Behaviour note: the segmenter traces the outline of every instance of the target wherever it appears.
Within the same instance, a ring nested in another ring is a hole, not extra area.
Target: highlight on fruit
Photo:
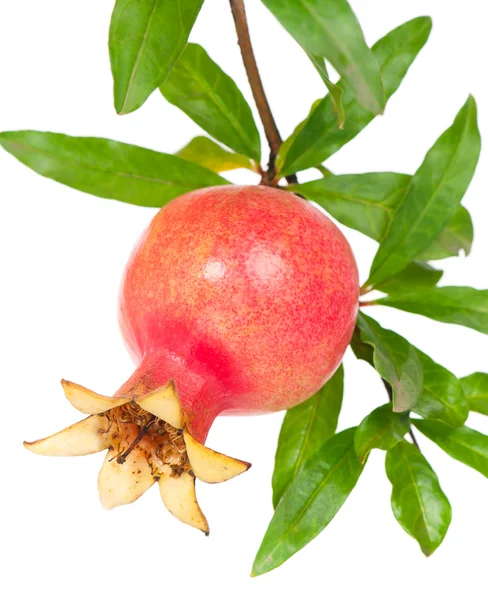
[[[253,564],[252,575],[261,575],[283,564],[327,527],[358,483],[372,452],[385,454],[385,476],[391,484],[391,508],[398,523],[428,557],[439,547],[448,532],[453,510],[422,443],[427,436],[451,457],[488,477],[488,436],[464,425],[471,411],[488,416],[488,372],[454,374],[398,333],[381,326],[383,306],[412,313],[446,324],[457,324],[488,335],[488,290],[439,283],[449,261],[466,259],[473,247],[473,221],[463,201],[477,167],[481,145],[475,99],[466,91],[466,101],[412,173],[334,173],[328,160],[385,111],[410,69],[423,70],[422,48],[430,41],[431,19],[422,15],[398,26],[369,46],[348,0],[261,0],[277,21],[296,41],[296,54],[325,87],[306,115],[297,115],[295,130],[284,140],[269,105],[256,61],[243,0],[228,1],[255,108],[214,57],[188,38],[205,0],[184,0],[176,14],[174,2],[116,0],[110,27],[109,48],[114,85],[114,107],[119,116],[141,109],[152,92],[181,110],[204,131],[170,154],[107,139],[34,131],[0,132],[0,145],[22,163],[43,176],[88,194],[153,209],[151,220],[129,258],[120,290],[119,321],[124,339],[136,365],[135,371],[113,395],[104,395],[63,379],[65,397],[86,418],[52,435],[24,445],[39,455],[72,456],[106,452],[97,483],[104,508],[132,503],[157,482],[164,506],[179,520],[208,534],[210,528],[197,500],[195,483],[222,483],[249,470],[250,463],[205,446],[214,419],[223,415],[241,416],[286,411],[278,441],[271,486],[274,513]],[[351,428],[337,432],[345,381],[354,370],[342,360],[349,345],[355,357],[371,366],[385,390],[378,407]],[[367,279],[360,284],[355,258],[344,233],[353,228],[378,244]],[[247,170],[249,185],[234,185],[232,171]],[[255,117],[259,115],[268,147],[265,151]],[[419,127],[414,113],[404,116],[412,128]],[[118,206],[113,202],[115,228]],[[339,78],[328,75],[331,65]],[[276,58],[275,69],[285,68]]]

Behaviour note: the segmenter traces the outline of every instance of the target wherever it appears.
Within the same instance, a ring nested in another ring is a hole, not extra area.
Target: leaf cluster
[[[321,177],[307,183],[293,183],[283,188],[318,204],[339,222],[379,242],[368,278],[361,289],[362,296],[375,292],[361,301],[363,307],[386,306],[488,333],[488,290],[438,285],[443,273],[430,262],[471,252],[473,223],[462,201],[477,166],[480,150],[476,102],[470,96],[451,124],[428,151],[414,174],[394,173],[332,174],[323,163],[370,124],[385,108],[429,38],[432,24],[428,17],[419,17],[398,26],[368,48],[359,23],[346,0],[261,0],[309,58],[324,84],[324,96],[316,100],[290,137],[283,142],[276,157],[276,182],[313,167]],[[342,404],[344,373],[342,366],[315,396],[286,413],[279,439],[273,481],[273,516],[253,565],[254,576],[274,569],[300,550],[329,524],[355,486],[372,451],[386,451],[386,474],[392,485],[391,505],[395,518],[428,556],[441,544],[451,521],[451,508],[436,475],[416,443],[412,426],[441,447],[447,454],[488,477],[488,437],[464,425],[471,410],[488,416],[488,373],[476,373],[460,379],[395,332],[387,330],[365,313],[360,311],[351,345],[356,357],[369,363],[383,380],[389,399],[353,428],[335,433]],[[39,174],[88,194],[146,207],[160,207],[180,194],[203,187],[229,184],[219,173],[241,168],[262,174],[263,150],[253,113],[242,91],[201,46],[188,41],[204,0],[116,0],[111,22],[109,46],[114,85],[114,107],[121,116],[139,109],[154,91],[188,115],[207,135],[198,135],[173,155],[105,139],[72,137],[63,134],[32,131],[1,132],[0,146]],[[336,83],[328,75],[328,64],[341,76]]]

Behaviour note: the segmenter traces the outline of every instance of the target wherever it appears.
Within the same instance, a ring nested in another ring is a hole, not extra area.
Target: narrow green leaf
[[[272,482],[273,488],[273,503],[274,509],[305,463],[322,445],[329,438],[335,433],[342,404],[343,390],[343,369],[341,365],[338,370],[330,380],[313,396],[305,402],[287,411],[280,433],[276,455]]]
[[[337,85],[343,89],[343,103],[347,120],[343,130],[338,129],[330,94],[321,100],[306,120],[300,132],[291,144],[285,144],[280,150],[277,164],[282,175],[286,175],[310,168],[324,161],[359,134],[374,118],[375,114],[362,106],[357,100],[354,92],[342,78]],[[414,60],[427,41],[432,27],[431,19],[427,17],[420,17],[403,24],[390,32],[373,46],[372,51],[380,69],[387,100],[395,93]]]
[[[335,435],[325,442],[321,447],[305,464],[281,500],[270,523],[254,562],[252,576],[261,575],[279,566],[319,534],[331,521],[356,485],[363,468],[355,453],[354,446],[355,427]]]
[[[455,459],[478,471],[486,477],[488,477],[488,437],[477,431],[464,426],[458,427],[453,427],[439,421],[419,420],[413,420],[415,427],[424,435],[434,442],[450,456]]]
[[[396,212],[389,229],[375,256],[367,284],[372,287],[402,270],[428,246],[441,233],[457,211],[461,201],[474,174],[480,151],[480,136],[477,124],[477,113],[475,101],[471,96],[457,116],[453,124],[437,141],[427,154],[423,163],[414,176],[408,193]]]
[[[396,294],[375,300],[375,304],[379,304],[422,315],[441,322],[457,324],[474,329],[488,335],[488,290],[479,290],[468,287],[446,287],[414,291],[408,293]]]
[[[200,165],[217,173],[242,168],[254,170],[251,160],[245,156],[227,151],[219,145],[210,139],[202,136],[197,136],[191,140],[188,144],[177,152],[176,155],[186,160]]]
[[[409,418],[408,413],[397,413],[393,412],[391,403],[381,406],[365,417],[357,429],[354,442],[356,452],[359,460],[364,463],[370,451],[376,448],[384,450],[388,450],[401,441],[409,430]]]
[[[415,350],[422,366],[423,376],[423,382],[421,394],[416,404],[412,407],[413,411],[422,416],[432,419],[439,419],[454,426],[461,426],[466,421],[468,414],[468,405],[464,395],[461,383],[454,374],[435,362],[419,349],[412,346]],[[357,358],[365,361],[374,366],[374,358],[372,346],[362,341],[360,328],[356,327],[351,342],[351,347]]]
[[[488,415],[488,374],[486,373],[477,372],[465,377],[460,380],[464,393],[466,399],[469,405],[470,410],[480,413],[484,415]]]
[[[109,43],[110,57],[114,82],[114,95],[116,112],[120,114],[127,114],[139,108],[168,75],[184,48],[191,30],[204,0],[116,0],[110,26]]]
[[[385,104],[385,94],[377,63],[366,43],[359,23],[346,0],[329,0],[325,3],[321,0],[262,0],[267,7],[304,49],[311,54],[326,58],[350,86],[359,103],[375,114],[382,114]]]
[[[416,349],[423,367],[424,379],[422,395],[413,410],[418,414],[429,419],[439,419],[450,425],[457,427],[463,425],[468,416],[469,408],[463,392],[461,383],[455,375],[434,361],[424,353]]]
[[[330,94],[333,109],[337,117],[337,122],[339,129],[343,129],[346,117],[342,100],[343,94],[342,88],[332,82],[329,77],[324,59],[320,56],[306,52],[327,88]]]
[[[326,172],[323,178],[300,184],[290,185],[286,189],[316,202],[341,223],[364,234],[380,243],[385,236],[396,211],[408,192],[412,179],[411,175],[385,172],[357,174],[336,175]],[[428,250],[419,254],[419,260],[432,260],[457,255],[462,248],[468,253],[472,240],[472,227],[470,236],[467,228],[461,224],[472,223],[468,211],[461,205],[457,212]],[[296,128],[297,136],[303,123]],[[285,143],[293,139],[294,133]],[[324,168],[318,165],[319,170]]]
[[[386,173],[371,173],[347,175],[335,175],[301,184],[289,186],[288,189],[318,203],[329,212],[332,216],[345,225],[361,232],[378,241],[383,238],[397,208],[400,204],[409,187],[411,179],[409,175],[385,172]]]
[[[297,124],[293,131],[287,139],[283,141],[279,149],[278,155],[276,159],[276,164],[278,171],[281,171],[280,167],[281,163],[281,157],[285,157],[289,149],[294,143],[300,132],[306,124],[308,119],[315,109],[317,105],[321,102],[321,99],[317,99],[312,105],[310,109],[309,113],[307,117]]]
[[[404,269],[382,283],[378,284],[377,289],[385,293],[392,294],[410,291],[413,289],[418,290],[433,287],[435,287],[443,275],[443,271],[438,270],[426,263],[418,261],[413,261]]]
[[[431,466],[416,447],[406,441],[402,441],[389,450],[386,457],[386,472],[393,487],[391,501],[393,512],[397,520],[407,533],[417,540],[424,554],[428,556],[434,552],[443,540],[451,521],[451,507],[447,498],[441,488],[437,477]]]
[[[433,241],[428,248],[427,248],[418,255],[418,259],[427,261],[432,260],[438,260],[454,256],[458,256],[462,249],[467,257],[471,250],[473,239],[473,225],[471,217],[466,207],[460,206],[458,210],[447,226],[441,233],[438,238]]]
[[[196,44],[188,44],[168,77],[160,88],[162,95],[171,103],[175,105],[212,136],[235,151],[259,162],[261,153],[260,138],[250,107],[233,80],[213,61],[202,47]]]
[[[374,348],[373,362],[375,368],[381,377],[387,381],[392,387],[392,393],[393,411],[402,412],[413,408],[421,396],[423,381],[422,365],[415,349],[407,340],[394,332],[383,328],[375,321],[361,312],[358,317],[357,326],[360,331],[361,341],[368,344]]]
[[[0,144],[21,162],[40,174],[58,182],[99,197],[114,199],[141,206],[160,207],[168,201],[186,192],[208,186],[227,184],[226,180],[209,170],[174,156],[106,139],[72,137],[60,134],[31,131],[0,132]]]

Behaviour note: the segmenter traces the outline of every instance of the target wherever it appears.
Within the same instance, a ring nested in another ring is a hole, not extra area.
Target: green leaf
[[[393,487],[391,501],[393,512],[397,520],[407,533],[417,540],[424,554],[428,556],[434,552],[443,540],[451,521],[451,507],[447,498],[441,488],[436,474],[418,449],[407,441],[402,441],[388,451],[386,459],[386,472]]]
[[[312,105],[310,109],[309,114],[307,117],[297,124],[290,136],[285,140],[281,144],[278,155],[276,159],[276,166],[279,172],[281,172],[281,167],[282,163],[281,158],[285,156],[293,143],[298,136],[300,132],[306,124],[308,119],[315,109],[317,105],[321,102],[321,99],[317,99]]]
[[[466,421],[468,414],[468,405],[460,382],[453,373],[436,363],[429,357],[418,349],[412,346],[416,352],[421,364],[423,373],[423,383],[420,397],[412,410],[418,414],[427,418],[438,419],[454,426],[460,426]],[[356,326],[351,343],[352,349],[357,358],[365,361],[374,366],[374,356],[372,347],[361,340],[361,331]]]
[[[110,57],[114,82],[114,95],[116,112],[120,114],[127,114],[139,108],[168,75],[185,46],[191,30],[204,0],[116,0],[110,26],[109,43]]]
[[[166,99],[179,108],[213,137],[235,151],[259,162],[261,153],[260,138],[250,107],[233,80],[213,61],[202,47],[196,44],[188,44],[169,76],[159,89]]]
[[[322,178],[305,183],[288,186],[287,189],[317,203],[341,223],[364,234],[377,241],[383,241],[395,213],[405,197],[412,179],[410,175],[385,172],[344,175],[333,175],[329,172]],[[446,227],[428,249],[419,255],[420,260],[432,260],[457,255],[460,249],[469,250],[472,239],[472,224],[470,237],[466,224],[472,222],[467,210],[461,206]],[[303,123],[296,129],[297,136]],[[293,139],[294,133],[285,143]],[[315,168],[324,169],[320,165]]]
[[[347,175],[335,175],[301,184],[289,186],[287,189],[314,201],[328,211],[332,216],[345,225],[359,231],[378,241],[383,238],[396,210],[409,188],[411,176],[402,174],[385,172]]]
[[[100,197],[114,199],[141,206],[160,207],[168,201],[186,192],[208,186],[228,184],[226,180],[207,169],[174,156],[106,139],[72,137],[60,134],[31,131],[0,132],[0,144],[20,161],[41,175],[79,190]]]
[[[261,575],[279,566],[319,534],[331,521],[356,485],[363,468],[355,453],[354,446],[355,427],[335,435],[325,442],[321,447],[305,464],[281,500],[270,523],[254,562],[252,576]]]
[[[431,243],[428,248],[421,252],[418,256],[418,260],[438,260],[454,256],[458,256],[462,249],[467,257],[470,253],[473,240],[473,224],[469,212],[461,205],[458,210],[447,226],[441,233],[438,238]]]
[[[479,290],[468,287],[446,287],[414,291],[407,293],[397,294],[374,300],[375,304],[388,306],[409,312],[419,314],[441,322],[457,324],[474,329],[488,335],[488,290]]]
[[[380,246],[374,259],[367,285],[373,287],[402,270],[428,246],[444,229],[455,214],[474,174],[480,151],[480,138],[477,122],[477,113],[475,101],[471,96],[457,116],[453,124],[437,141],[427,154],[423,163],[413,177],[410,188],[404,200],[396,212],[386,236]]]
[[[415,349],[407,340],[394,332],[383,328],[375,321],[361,312],[358,317],[357,326],[360,331],[361,341],[373,347],[374,351],[373,359],[375,368],[381,377],[387,381],[392,387],[392,393],[393,411],[402,412],[413,408],[421,396],[423,381],[422,365]]]
[[[304,49],[311,54],[326,58],[350,86],[361,105],[375,114],[382,113],[385,105],[385,95],[378,65],[364,39],[360,25],[346,0],[286,0],[262,0],[267,7]]]
[[[287,411],[280,433],[276,455],[272,482],[273,486],[273,503],[274,509],[305,463],[322,445],[329,438],[335,433],[342,404],[343,390],[343,369],[341,365],[332,378],[313,396],[305,402]]]
[[[332,82],[329,78],[324,59],[320,56],[306,52],[327,88],[330,94],[333,109],[337,117],[337,121],[339,129],[343,129],[346,117],[342,100],[343,94],[342,88]]]
[[[435,287],[443,275],[443,271],[437,270],[428,264],[420,261],[413,261],[404,269],[382,283],[378,284],[377,289],[385,293],[391,294],[409,291],[413,289],[418,290],[433,287]]]
[[[486,477],[488,477],[488,437],[477,431],[464,426],[458,427],[453,427],[439,421],[419,420],[413,420],[415,427],[424,435],[434,442],[450,456],[455,459],[478,471]]]
[[[466,399],[469,405],[470,410],[480,413],[484,415],[488,415],[488,374],[486,373],[477,372],[465,377],[460,380],[464,393]]]
[[[191,140],[188,144],[177,152],[176,155],[186,160],[200,165],[217,173],[242,168],[248,169],[254,171],[253,165],[250,159],[242,155],[233,153],[226,150],[210,139],[202,136],[197,136]]]
[[[356,452],[358,457],[361,462],[365,462],[370,451],[375,448],[384,450],[388,450],[401,441],[409,430],[409,418],[408,413],[397,413],[393,412],[391,402],[377,408],[367,416],[363,420],[357,429],[354,442]]]
[[[417,414],[429,419],[438,419],[455,427],[463,425],[468,416],[469,408],[463,392],[462,385],[455,375],[435,362],[420,350],[416,349],[422,364],[424,376],[423,390],[421,398],[413,409]]]
[[[301,130],[292,143],[281,147],[277,163],[283,176],[310,168],[325,161],[362,131],[374,118],[375,114],[362,106],[355,97],[354,92],[342,78],[337,84],[344,90],[343,103],[347,120],[343,130],[338,129],[330,94],[321,100],[306,120]],[[428,39],[432,26],[431,18],[419,17],[399,26],[377,42],[371,50],[379,66],[387,100],[395,93],[414,60]]]

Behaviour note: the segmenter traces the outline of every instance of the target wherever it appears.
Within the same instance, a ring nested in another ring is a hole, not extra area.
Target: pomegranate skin
[[[329,218],[308,202],[290,193],[263,186],[239,186],[229,185],[193,191],[173,200],[158,212],[134,249],[124,275],[120,297],[120,323],[123,336],[138,366],[135,373],[116,394],[143,393],[174,380],[193,435],[203,443],[214,418],[220,414],[249,414],[287,409],[307,399],[329,379],[338,367],[352,334],[357,315],[359,291],[357,267],[348,242]]]

